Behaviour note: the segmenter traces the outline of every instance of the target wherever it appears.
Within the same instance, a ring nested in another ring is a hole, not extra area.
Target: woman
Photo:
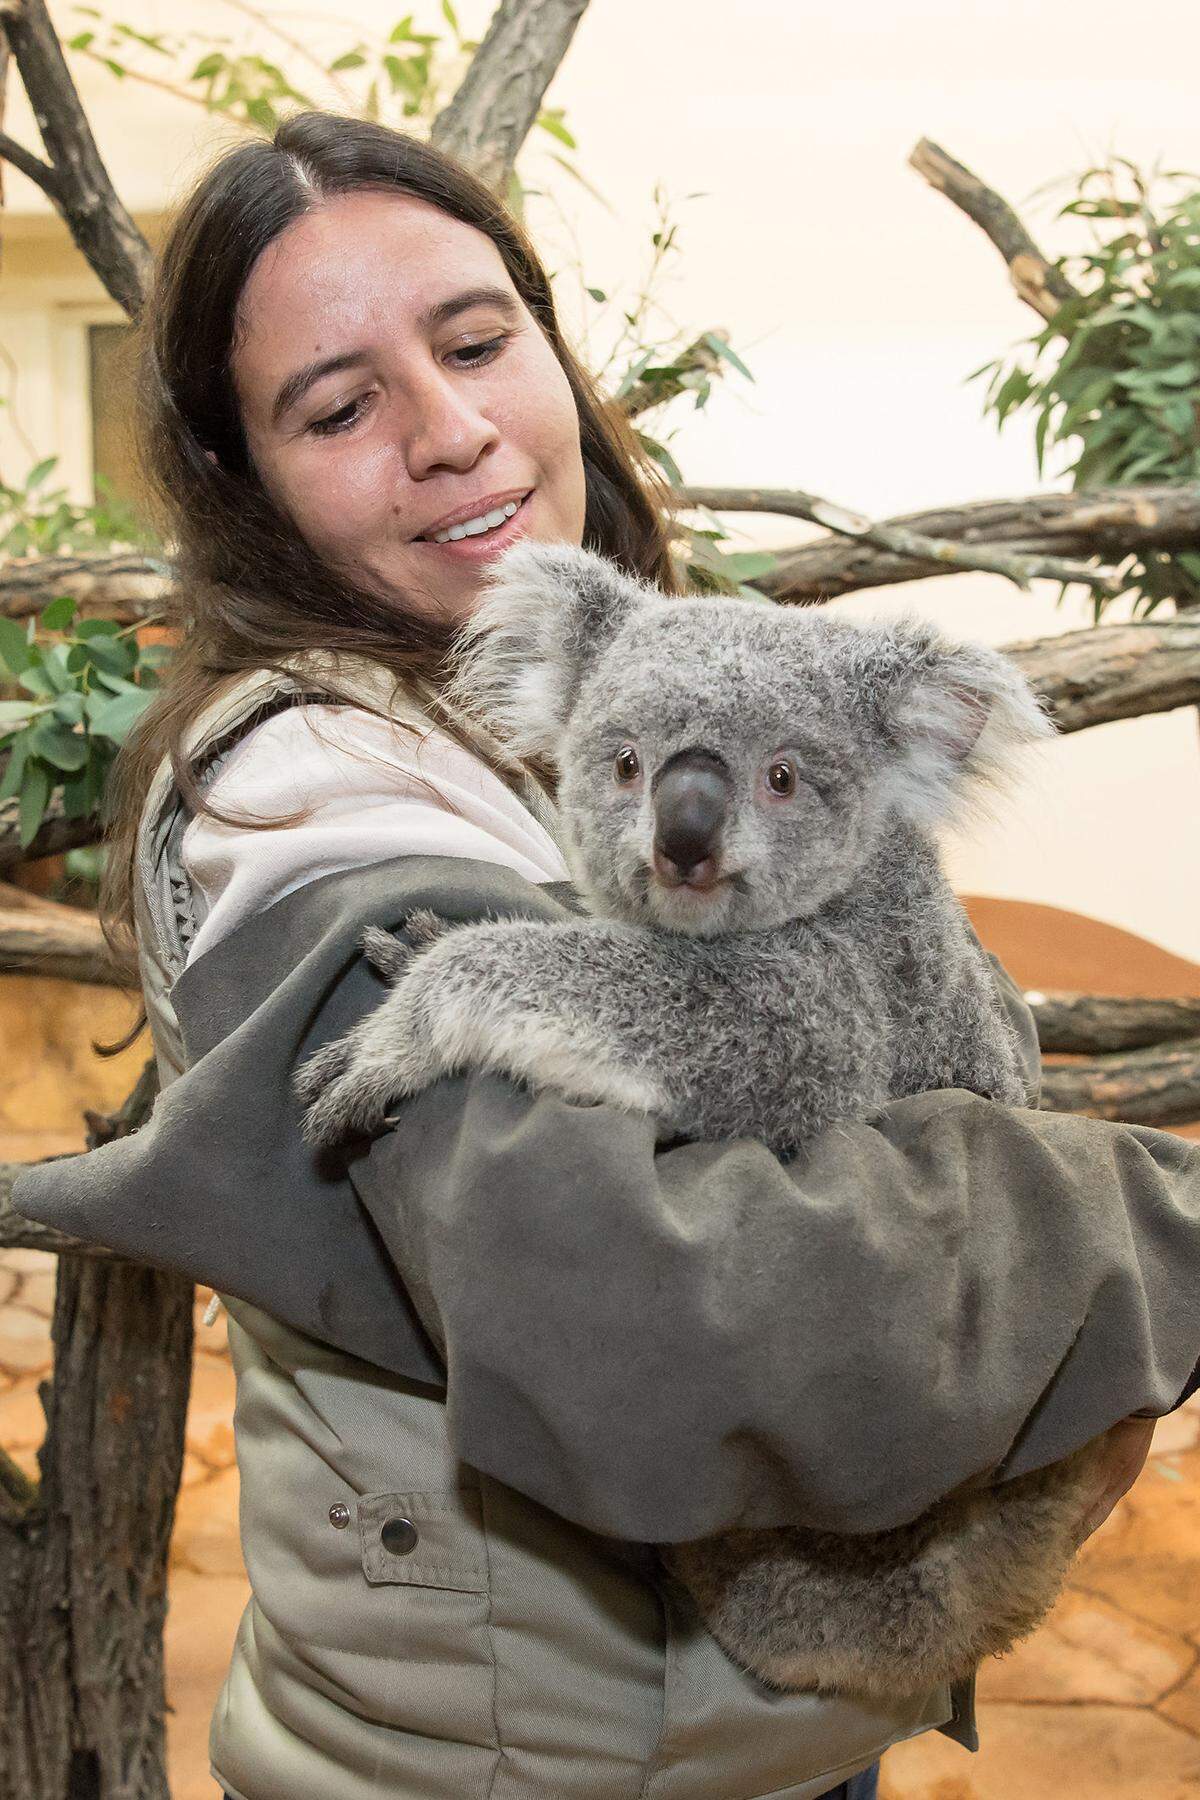
[[[804,1523],[855,1532],[897,1525],[951,1489],[1044,1465],[1124,1419],[1086,1532],[1134,1478],[1155,1416],[1179,1401],[1200,1355],[1200,1331],[1176,1292],[1200,1264],[1200,1192],[1194,1152],[1161,1134],[990,1106],[966,1094],[922,1095],[820,1139],[804,1169],[782,1167],[758,1144],[658,1146],[652,1121],[531,1097],[493,1076],[444,1082],[401,1109],[393,1130],[331,1166],[303,1148],[289,1082],[299,1061],[381,997],[356,947],[367,922],[398,929],[410,907],[554,917],[571,905],[544,769],[516,768],[440,698],[454,626],[472,611],[487,562],[518,535],[586,545],[670,589],[660,498],[629,431],[608,413],[560,337],[546,276],[521,231],[468,175],[426,147],[376,126],[309,113],[223,158],[185,205],[167,240],[145,330],[151,457],[180,548],[185,632],[165,690],[122,757],[107,908],[115,929],[132,925],[165,1093],[138,1137],[21,1182],[20,1209],[209,1282],[229,1298],[245,1557],[253,1590],[212,1730],[213,1774],[235,1800],[499,1796],[645,1800],[865,1799],[887,1744],[935,1727],[974,1747],[970,1685],[873,1703],[770,1692],[727,1661],[659,1569],[650,1545],[729,1528]],[[1020,998],[1004,983],[1036,1075],[1036,1045]]]

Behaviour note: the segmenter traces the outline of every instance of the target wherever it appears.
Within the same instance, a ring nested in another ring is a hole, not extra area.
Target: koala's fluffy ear
[[[897,754],[887,777],[891,802],[916,824],[930,826],[967,811],[982,809],[989,790],[1002,788],[1015,773],[1023,749],[1055,736],[1055,728],[1022,674],[1010,658],[986,646],[948,643],[928,624],[906,621],[887,632],[895,653],[876,692],[883,704],[886,732]]]
[[[452,704],[483,717],[496,736],[516,755],[553,755],[588,666],[639,608],[663,596],[598,555],[572,546],[521,541],[512,546],[493,564],[476,610],[457,635],[447,697]]]

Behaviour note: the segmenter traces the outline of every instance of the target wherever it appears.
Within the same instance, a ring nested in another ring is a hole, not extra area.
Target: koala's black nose
[[[721,831],[727,815],[731,789],[728,768],[718,756],[699,748],[678,752],[656,773],[650,788],[655,807],[654,849],[680,880],[690,880],[696,885],[706,885],[715,878]]]

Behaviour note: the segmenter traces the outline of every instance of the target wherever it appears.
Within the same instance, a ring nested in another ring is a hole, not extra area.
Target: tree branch
[[[1063,992],[1027,992],[1024,996],[1036,1019],[1040,1046],[1045,1053],[1092,1055],[1172,1043],[1190,1037],[1200,1037],[1200,997],[1163,998],[1153,997],[1120,997]]]
[[[1004,646],[1006,654],[1011,656],[1049,708],[1060,731],[1068,733],[1119,720],[1166,712],[1200,701],[1200,619],[1179,618],[1168,622],[1105,626]]]
[[[37,557],[4,563],[0,570],[0,616],[23,619],[40,612],[55,596],[68,591],[81,611],[101,612],[129,624],[160,613],[172,590],[172,570],[167,562],[158,557],[129,552],[112,553]]]
[[[875,522],[812,493],[794,489],[688,489],[675,491],[690,495],[692,505],[706,504],[693,496],[700,494],[712,495],[715,503],[710,510],[752,510],[800,518],[823,525],[841,535],[907,559],[923,561],[943,573],[966,570],[990,572],[1004,576],[1026,591],[1034,578],[1081,583],[1112,597],[1121,591],[1121,579],[1116,571],[1045,556],[1029,556],[981,543],[966,547],[949,539],[929,537],[897,522]]]
[[[123,987],[126,980],[114,964],[95,914],[49,901],[0,882],[0,973],[16,973],[55,977],[87,984]]]
[[[1067,299],[1079,298],[1078,290],[1042,253],[1011,206],[970,171],[929,140],[920,139],[910,155],[909,162],[932,186],[941,191],[982,229],[1004,259],[1016,294],[1047,321]]]
[[[28,847],[21,847],[19,831],[19,803],[16,798],[0,803],[0,875],[20,865],[97,842],[103,834],[103,823],[97,814],[88,814],[72,819],[64,818],[61,791],[51,795],[43,822]]]
[[[965,545],[1007,546],[1013,553],[1104,557],[1116,562],[1141,550],[1200,548],[1200,482],[1029,496],[978,502],[897,516],[882,522],[884,527]],[[777,568],[749,584],[778,600],[794,604],[816,604],[848,593],[956,572],[942,562],[902,555],[835,535],[776,550]],[[679,507],[702,506],[714,512],[773,511],[778,490],[689,486],[673,491]]]
[[[523,143],[536,118],[545,92],[566,52],[589,0],[502,0],[457,92],[433,123],[431,140],[435,147],[465,163],[480,180],[497,192],[503,189]]]
[[[132,318],[139,310],[151,276],[151,251],[111,185],[64,58],[44,0],[21,0],[0,10],[0,17],[27,92],[54,177],[53,190],[40,182],[66,223],[75,242],[112,297]],[[28,165],[23,171],[38,180]]]
[[[57,206],[61,204],[61,185],[55,172],[50,165],[27,150],[4,132],[0,132],[0,157],[10,163],[43,191]],[[7,44],[4,58],[7,62]]]
[[[1041,1109],[1082,1114],[1097,1118],[1159,1126],[1200,1121],[1200,1037],[1181,1042],[1077,1063],[1051,1064],[1043,1068]]]

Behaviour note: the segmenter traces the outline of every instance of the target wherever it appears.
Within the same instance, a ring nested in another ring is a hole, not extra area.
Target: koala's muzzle
[[[731,780],[725,763],[713,753],[697,748],[678,752],[663,765],[650,783],[655,812],[654,861],[656,873],[671,885],[687,884],[699,889],[715,885],[722,832],[731,796]]]

